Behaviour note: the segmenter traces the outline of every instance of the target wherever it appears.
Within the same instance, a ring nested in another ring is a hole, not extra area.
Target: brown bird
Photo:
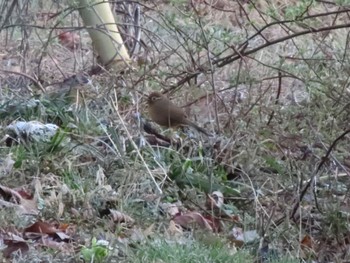
[[[148,98],[149,114],[152,120],[158,124],[162,126],[169,127],[175,127],[187,125],[192,127],[208,136],[211,136],[206,130],[198,126],[194,123],[187,119],[186,113],[179,107],[174,104],[168,99],[159,92],[152,92]]]

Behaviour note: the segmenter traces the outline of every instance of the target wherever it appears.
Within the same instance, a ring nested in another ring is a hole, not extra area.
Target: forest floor
[[[134,52],[132,68],[118,75],[107,70],[92,72],[98,60],[76,7],[69,7],[65,1],[29,1],[21,3],[0,0],[0,9],[10,16],[0,17],[0,113],[2,139],[0,148],[1,262],[265,262],[342,262],[349,258],[349,191],[350,187],[349,88],[349,6],[319,1],[276,1],[194,1],[172,0],[168,1],[140,1],[142,40]],[[213,135],[209,137],[188,128],[167,130],[153,123],[148,115],[147,96],[151,91],[160,91],[185,110],[189,118]],[[135,3],[130,1],[129,10],[134,10]]]

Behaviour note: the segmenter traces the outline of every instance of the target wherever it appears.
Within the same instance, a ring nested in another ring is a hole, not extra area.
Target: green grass
[[[138,247],[135,255],[130,262],[140,263],[143,262],[149,262],[186,263],[224,263],[235,262],[240,263],[249,262],[253,262],[252,256],[247,252],[242,251],[236,252],[235,249],[221,244],[216,246],[207,246],[191,240],[185,240],[183,244],[180,244],[173,241],[155,240]]]
[[[142,263],[159,263],[157,262],[176,263],[251,263],[255,262],[255,258],[249,250],[245,249],[238,249],[222,242],[222,240],[209,245],[202,244],[202,243],[195,240],[188,239],[181,242],[171,241],[167,241],[163,239],[157,239],[155,240],[149,241],[135,248],[135,254],[131,257],[129,262]],[[283,256],[276,259],[266,260],[266,262],[273,263],[296,263],[301,261]]]

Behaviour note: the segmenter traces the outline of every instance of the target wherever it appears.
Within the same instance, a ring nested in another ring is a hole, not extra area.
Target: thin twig
[[[275,101],[275,105],[277,105],[279,103],[279,99],[281,92],[282,82],[281,71],[279,71],[278,74],[278,88]],[[274,116],[275,112],[275,110],[273,110],[271,114],[267,123],[267,125],[268,127],[271,122]]]
[[[35,79],[31,76],[27,74],[22,72],[18,72],[9,70],[0,69],[0,71],[1,71],[5,73],[19,75],[29,79],[30,80],[41,89],[44,94],[45,92],[45,90],[41,84],[40,81]]]
[[[290,219],[293,219],[299,207],[302,200],[310,186],[314,183],[316,177],[322,167],[326,162],[333,149],[339,141],[345,137],[349,132],[350,134],[350,129],[349,129],[344,132],[338,137],[336,138],[328,149],[324,157],[322,157],[321,161],[317,167],[316,171],[314,173],[302,190],[297,201],[294,206],[289,216]],[[286,216],[284,216],[277,220],[275,224],[278,225],[282,223]]]

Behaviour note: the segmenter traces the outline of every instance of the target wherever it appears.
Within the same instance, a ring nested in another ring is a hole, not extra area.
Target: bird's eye
[[[157,99],[158,98],[154,96],[150,99],[153,101],[156,101]]]

